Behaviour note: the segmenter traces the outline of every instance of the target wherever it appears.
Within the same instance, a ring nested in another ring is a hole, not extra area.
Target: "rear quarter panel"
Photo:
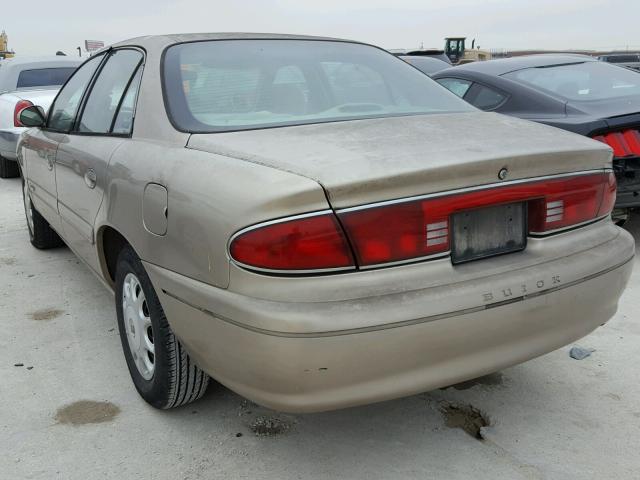
[[[323,189],[315,182],[297,175],[223,156],[191,150],[178,146],[131,139],[125,142],[114,154],[110,163],[104,200],[96,221],[96,229],[99,238],[104,227],[111,226],[124,236],[143,260],[200,281],[226,289],[229,282],[229,259],[227,255],[227,243],[232,234],[240,229],[263,220],[329,208]],[[165,186],[168,192],[167,231],[163,237],[149,232],[143,224],[143,192],[148,182]]]

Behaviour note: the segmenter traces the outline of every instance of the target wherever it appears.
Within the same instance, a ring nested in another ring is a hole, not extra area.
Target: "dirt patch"
[[[43,309],[36,311],[29,314],[32,320],[41,321],[46,321],[54,319],[62,315],[64,311],[57,309]]]
[[[0,264],[8,266],[14,265],[16,260],[15,258],[11,257],[0,257]]]
[[[102,423],[108,422],[114,419],[120,412],[120,408],[109,402],[101,402],[86,400],[81,400],[58,409],[55,418],[58,424],[80,425]]]
[[[250,430],[258,436],[278,436],[287,433],[291,428],[291,423],[279,417],[267,417],[261,416],[252,421],[249,426]]]
[[[482,428],[490,425],[489,420],[481,411],[470,405],[460,405],[444,404],[441,409],[445,420],[445,425],[450,428],[460,428],[476,439],[483,440]]]
[[[466,390],[471,388],[477,385],[494,387],[495,386],[501,386],[504,382],[504,378],[502,373],[494,373],[488,375],[456,384],[442,388],[444,389],[452,387],[458,390]]]

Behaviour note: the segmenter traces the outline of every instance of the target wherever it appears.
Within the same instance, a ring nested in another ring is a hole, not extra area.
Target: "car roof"
[[[466,71],[484,73],[490,75],[499,75],[528,68],[543,67],[576,63],[591,62],[598,62],[596,58],[587,55],[573,54],[540,54],[483,61],[474,62],[454,67],[456,71]]]
[[[117,47],[131,45],[138,45],[142,47],[149,47],[161,45],[168,45],[180,43],[213,40],[247,40],[251,39],[262,40],[280,39],[287,40],[344,41],[342,42],[361,43],[355,41],[343,39],[327,37],[284,34],[259,33],[225,32],[223,33],[197,33],[177,34],[155,35],[133,38],[116,43],[112,47]]]
[[[448,68],[451,65],[436,56],[424,55],[399,55],[399,58],[406,59],[414,59],[417,61],[425,62],[440,63],[445,64]]]
[[[50,63],[57,64],[78,65],[86,59],[78,57],[61,56],[50,55],[52,56],[18,56],[2,60],[1,65],[4,67],[13,66],[11,67],[22,66],[29,64]]]

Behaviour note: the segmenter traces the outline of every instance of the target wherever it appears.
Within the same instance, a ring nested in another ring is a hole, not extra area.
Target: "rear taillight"
[[[17,127],[22,127],[24,126],[21,122],[19,118],[20,114],[24,109],[28,107],[33,106],[33,103],[27,100],[19,100],[16,104],[14,108],[14,126]]]
[[[600,141],[610,146],[614,152],[614,157],[621,158],[632,156],[640,156],[640,131],[636,129],[628,129],[620,131],[612,132],[601,135],[594,136],[593,139]]]
[[[578,176],[565,179],[546,182],[544,197],[529,202],[529,229],[531,234],[541,234],[582,224],[611,213],[616,196],[616,182],[614,174],[611,172],[607,174]]]
[[[364,266],[388,263],[431,256],[449,251],[450,239],[449,218],[450,210],[447,206],[448,202],[443,198],[429,200],[411,201],[340,212],[339,216],[352,243],[358,264]]]
[[[322,212],[308,216],[293,217],[285,220],[260,225],[241,232],[234,237],[230,244],[230,255],[237,262],[254,269],[278,272],[292,272],[338,270],[355,268],[349,245],[333,212]]]
[[[615,178],[612,172],[592,174],[548,179],[532,182],[525,182],[442,195],[427,196],[422,199],[403,201],[362,208],[347,209],[338,213],[353,247],[358,265],[364,267],[396,262],[411,261],[424,257],[446,254],[450,248],[450,216],[457,212],[494,205],[527,201],[529,214],[529,233],[541,235],[587,222],[608,215],[615,201]]]
[[[345,209],[337,212],[337,216],[331,211],[293,217],[248,228],[235,235],[230,242],[230,255],[235,262],[250,268],[273,272],[294,273],[353,269],[357,266],[364,268],[399,262],[415,261],[424,258],[449,254],[451,239],[450,216],[458,212],[496,205],[525,201],[528,208],[528,234],[545,235],[589,222],[610,214],[615,202],[616,182],[613,172],[601,172],[562,177],[550,177],[533,181],[520,181],[505,185],[485,186],[442,194],[436,194]]]

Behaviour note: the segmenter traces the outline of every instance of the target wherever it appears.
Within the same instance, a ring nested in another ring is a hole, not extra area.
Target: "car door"
[[[93,268],[99,268],[94,246],[95,241],[94,222],[103,198],[109,160],[117,148],[130,137],[135,101],[142,70],[143,54],[140,50],[129,48],[111,50],[91,83],[72,130],[61,136],[56,156],[56,176],[58,207],[66,243]]]
[[[57,204],[56,174],[55,161],[57,149],[66,132],[71,129],[83,96],[95,72],[103,59],[103,55],[98,55],[82,65],[61,89],[49,110],[46,126],[40,129],[31,129],[27,134],[23,146],[23,164],[26,171],[25,175],[33,205],[47,220],[55,230],[62,234]]]

